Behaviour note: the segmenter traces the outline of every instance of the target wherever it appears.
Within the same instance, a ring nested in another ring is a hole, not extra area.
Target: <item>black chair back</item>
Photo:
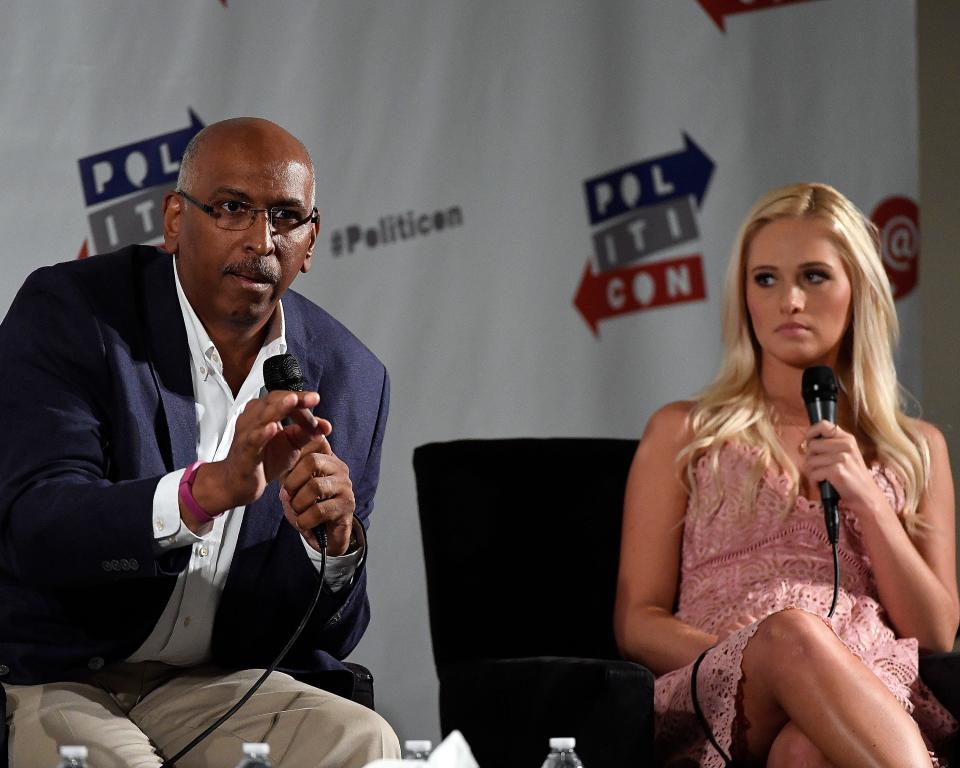
[[[589,458],[583,459],[583,440],[574,438],[465,440],[419,446],[413,454],[424,549],[433,651],[437,667],[461,661],[550,655],[602,659],[619,659],[613,634],[612,618],[617,574],[624,482],[638,441],[618,439],[590,439]]]

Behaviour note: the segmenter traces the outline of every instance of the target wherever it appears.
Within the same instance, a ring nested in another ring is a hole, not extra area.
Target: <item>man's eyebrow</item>
[[[212,196],[227,196],[244,200],[249,201],[252,199],[249,195],[242,190],[236,188],[225,186],[220,186],[213,191]]]
[[[280,199],[274,202],[270,207],[294,207],[305,208],[306,206],[304,202],[300,199],[295,197],[287,198]]]
[[[225,186],[220,186],[211,193],[215,196],[227,196],[247,202],[252,203],[252,197],[241,189]],[[290,198],[282,198],[271,202],[268,207],[272,208],[277,207],[294,207],[302,209],[306,207],[304,202],[295,196]]]

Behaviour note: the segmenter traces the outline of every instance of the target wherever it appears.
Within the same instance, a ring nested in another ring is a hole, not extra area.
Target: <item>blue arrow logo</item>
[[[684,150],[622,167],[585,181],[584,186],[590,224],[596,225],[617,217],[634,209],[659,203],[675,198],[693,196],[700,208],[715,167],[710,157],[684,132]]]

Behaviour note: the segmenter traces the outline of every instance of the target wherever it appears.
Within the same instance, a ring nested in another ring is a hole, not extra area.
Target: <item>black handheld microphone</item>
[[[282,390],[300,392],[304,390],[305,381],[298,360],[292,354],[279,354],[265,360],[263,365],[264,389],[268,392]],[[289,416],[282,421],[283,426],[288,426],[294,422]]]
[[[837,383],[832,369],[827,366],[813,366],[804,370],[802,381],[802,394],[811,425],[824,420],[836,424],[837,392]],[[821,481],[819,485],[828,537],[831,544],[837,544],[839,533],[839,513],[838,509],[839,495],[834,487],[827,481]]]
[[[266,359],[263,364],[264,388],[267,392],[282,390],[297,392],[303,391],[305,386],[305,380],[298,361],[292,354],[279,354]],[[311,529],[323,549],[326,549],[326,532],[325,525],[321,524]],[[282,421],[283,426],[288,426],[294,422],[289,416]],[[310,419],[315,418],[310,413]]]

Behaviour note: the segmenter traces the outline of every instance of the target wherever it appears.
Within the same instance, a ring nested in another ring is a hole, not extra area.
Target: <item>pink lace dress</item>
[[[698,700],[719,744],[730,754],[735,722],[742,653],[762,618],[787,607],[798,607],[825,618],[832,598],[833,565],[820,504],[799,496],[790,515],[783,512],[789,493],[789,478],[767,470],[758,492],[755,518],[744,517],[743,480],[756,461],[756,452],[743,446],[729,445],[721,450],[719,479],[715,479],[703,458],[695,469],[701,505],[708,510],[722,488],[726,498],[715,513],[689,508],[683,536],[678,618],[691,625],[724,638],[704,659],[698,674]],[[920,726],[930,745],[936,748],[957,729],[957,723],[918,679],[918,647],[915,639],[895,637],[879,602],[870,561],[863,547],[857,520],[841,507],[840,566],[841,590],[832,626],[840,638],[880,678]],[[690,692],[692,664],[658,677],[655,685],[656,741],[658,753],[667,765],[695,765],[722,768],[724,762],[703,735],[693,713]],[[903,490],[893,474],[874,464],[874,479],[898,512],[904,507]]]

